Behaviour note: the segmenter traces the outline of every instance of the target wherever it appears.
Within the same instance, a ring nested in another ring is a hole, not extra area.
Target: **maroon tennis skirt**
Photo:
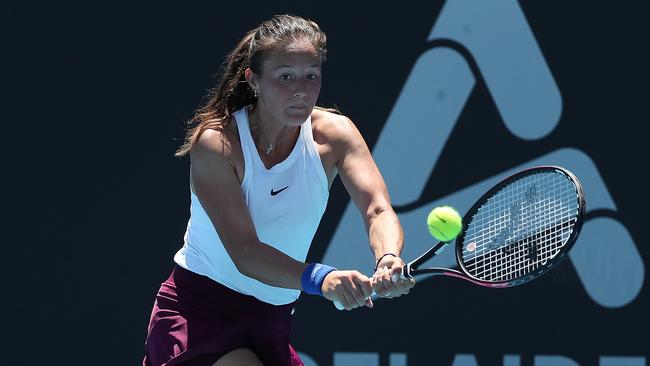
[[[210,366],[229,351],[239,348],[250,348],[260,359],[264,365],[298,366],[304,364],[289,343],[293,308],[294,303],[278,306],[272,305],[230,289],[204,276],[196,274],[176,265],[168,279],[162,284],[156,297],[151,316],[145,346],[146,352],[142,366],[171,366],[175,365],[190,366]]]

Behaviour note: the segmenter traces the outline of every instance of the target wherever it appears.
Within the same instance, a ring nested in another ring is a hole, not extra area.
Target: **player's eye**
[[[289,80],[291,79],[291,75],[289,74],[281,74],[280,77],[281,80]]]

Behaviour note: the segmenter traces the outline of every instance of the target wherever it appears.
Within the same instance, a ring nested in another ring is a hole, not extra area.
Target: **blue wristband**
[[[336,270],[336,268],[322,264],[318,263],[311,263],[305,270],[302,275],[301,280],[301,284],[305,293],[311,294],[322,295],[322,284],[326,276],[331,272]]]

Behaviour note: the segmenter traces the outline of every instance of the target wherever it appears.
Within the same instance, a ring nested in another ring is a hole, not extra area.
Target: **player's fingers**
[[[385,283],[386,290],[389,295],[384,297],[392,297],[390,298],[398,297],[404,294],[408,293],[408,289],[410,288],[409,284],[404,278],[402,272],[402,268],[398,267],[390,269],[386,268],[388,279]]]
[[[350,301],[350,305],[354,308],[360,307],[365,305],[365,298],[362,291],[357,287],[353,281],[344,283],[347,294]]]
[[[398,293],[399,293],[400,289],[397,285],[397,281],[392,280],[395,273],[396,275],[395,270],[400,271],[399,269],[391,269],[385,268],[386,274],[386,287],[388,291],[389,292],[393,294]]]
[[[339,301],[345,309],[346,310],[352,310],[352,306],[351,305],[350,300],[345,290],[343,285],[342,285],[338,287],[337,286],[336,292],[339,298]]]
[[[341,299],[341,303],[346,310],[352,310],[355,306],[354,298],[351,295],[349,288],[350,277],[350,273],[345,273],[343,276],[339,277],[340,282],[336,288],[336,292]]]
[[[403,281],[405,288],[409,289],[415,286],[415,281],[412,277],[411,279],[404,279]]]
[[[376,295],[380,297],[383,297],[383,293],[385,292],[385,289],[383,285],[379,279],[375,279],[377,280],[373,281],[373,290]]]
[[[358,285],[361,289],[363,293],[364,298],[369,298],[372,294],[373,290],[372,283],[371,279],[367,278],[360,280]]]
[[[407,290],[413,287],[415,283],[413,279],[408,279],[402,276],[401,275],[398,280],[394,282],[401,291]]]
[[[391,281],[395,283],[399,282],[402,279],[404,279],[403,272],[403,268],[401,267],[393,267],[395,268],[391,268],[390,272],[391,276]]]
[[[391,295],[390,289],[388,285],[390,281],[389,277],[387,275],[387,271],[385,267],[381,269],[379,274],[377,278],[377,282],[376,286],[375,291],[380,297],[387,297]]]
[[[409,290],[415,286],[415,280],[412,278],[408,279],[403,279],[402,282],[403,293],[406,294],[407,294],[411,291]]]
[[[371,285],[374,292],[377,293],[379,283],[380,279],[379,280],[379,275],[378,271],[373,274],[374,275],[370,278],[371,280]]]
[[[373,289],[376,294],[381,297],[385,291],[385,287],[383,283],[383,279],[382,277],[383,271],[383,267],[382,269],[378,269],[373,276]]]
[[[353,287],[355,298],[356,303],[361,307],[365,306],[366,304],[366,300],[370,295],[366,296],[366,295],[361,283],[353,283]]]
[[[389,297],[394,297],[398,289],[397,288],[392,281],[391,275],[391,271],[388,267],[384,267],[384,282],[386,290],[386,296]]]
[[[372,280],[366,276],[357,271],[354,271],[354,275],[352,278],[352,288],[354,291],[355,299],[359,304],[360,307],[366,305],[366,299],[372,295]]]

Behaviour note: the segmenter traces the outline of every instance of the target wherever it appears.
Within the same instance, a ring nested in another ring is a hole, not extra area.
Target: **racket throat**
[[[412,279],[413,277],[411,273],[411,263],[406,263],[402,268],[402,276],[407,279]]]

